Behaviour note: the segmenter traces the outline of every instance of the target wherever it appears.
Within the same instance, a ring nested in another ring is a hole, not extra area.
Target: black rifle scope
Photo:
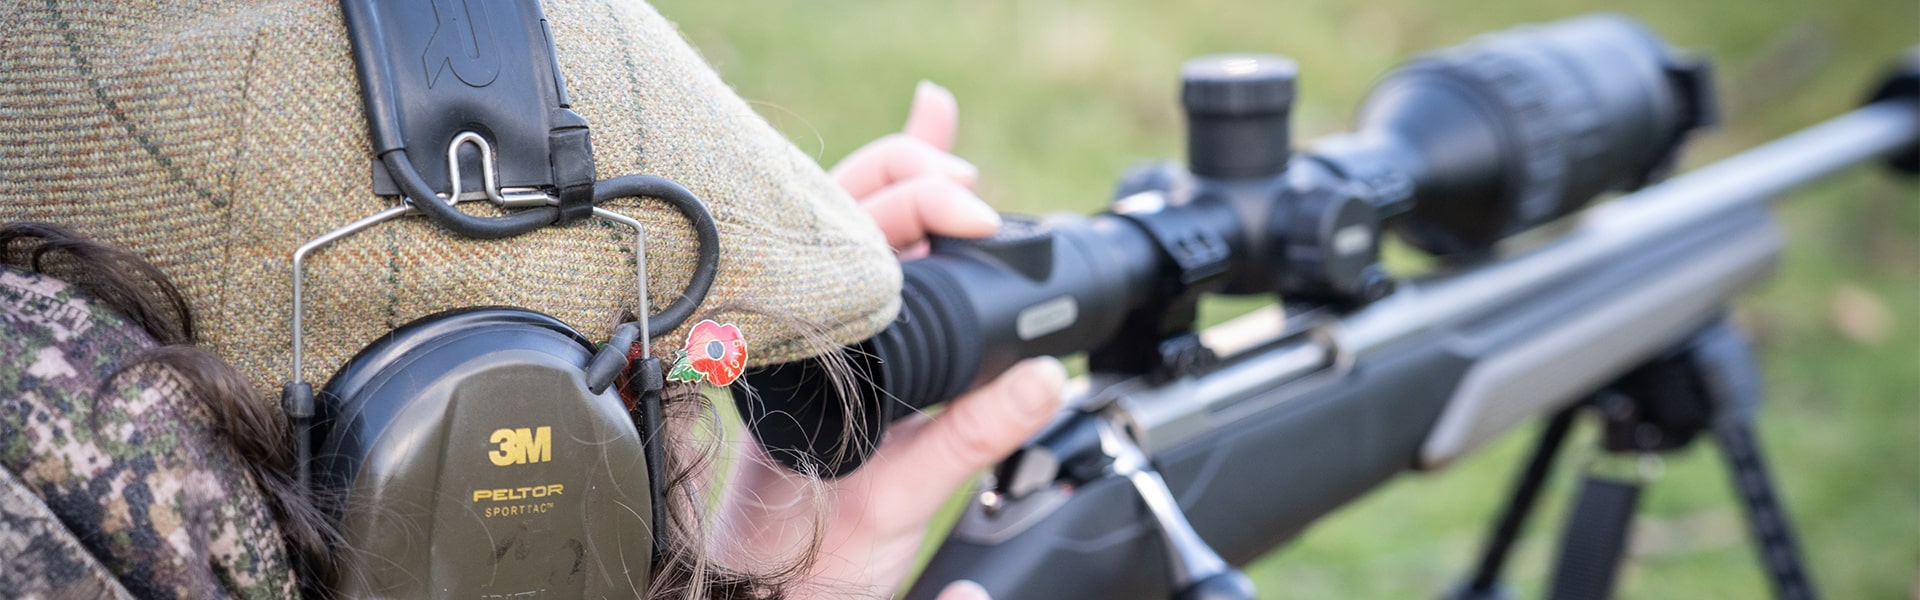
[[[1417,247],[1456,262],[1484,255],[1501,239],[1573,212],[1604,191],[1637,188],[1666,171],[1684,134],[1710,120],[1709,86],[1703,63],[1678,57],[1637,22],[1605,14],[1487,35],[1457,47],[1418,56],[1382,78],[1359,111],[1356,131],[1322,140],[1310,152],[1293,153],[1288,123],[1298,69],[1291,60],[1269,55],[1229,55],[1198,58],[1184,66],[1181,98],[1188,122],[1188,164],[1138,167],[1123,178],[1112,210],[1091,217],[1009,218],[997,236],[981,240],[935,239],[930,256],[905,263],[901,313],[886,331],[844,352],[862,381],[850,387],[833,387],[819,358],[772,366],[745,375],[758,397],[736,401],[768,452],[789,466],[843,475],[860,465],[886,424],[917,409],[938,404],[990,379],[1024,357],[1089,351],[1092,370],[1167,379],[1205,368],[1214,358],[1193,333],[1195,303],[1203,293],[1279,293],[1285,300],[1351,308],[1377,299],[1393,288],[1378,262],[1380,237],[1387,223]],[[845,436],[849,423],[863,435]]]

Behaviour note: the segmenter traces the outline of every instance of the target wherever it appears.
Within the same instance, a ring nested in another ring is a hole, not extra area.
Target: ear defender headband
[[[341,579],[327,586],[343,597],[634,597],[645,593],[664,540],[660,393],[666,376],[650,345],[651,332],[673,331],[694,313],[718,273],[719,237],[713,218],[695,195],[668,179],[635,175],[596,182],[588,124],[571,109],[538,0],[433,0],[429,2],[341,1],[372,134],[375,193],[402,196],[399,204],[306,242],[293,254],[292,370],[281,401],[296,433],[299,481],[330,508],[343,534]],[[617,326],[602,347],[552,317],[517,307],[477,307],[443,312],[402,325],[359,352],[316,393],[302,375],[303,265],[316,250],[378,224],[417,214],[462,237],[496,239],[594,217],[633,228],[638,320]],[[699,245],[695,271],[682,297],[656,315],[647,316],[644,233],[641,222],[596,205],[628,196],[656,198],[673,205],[692,223]],[[507,212],[495,217],[470,216],[454,205],[484,198]]]

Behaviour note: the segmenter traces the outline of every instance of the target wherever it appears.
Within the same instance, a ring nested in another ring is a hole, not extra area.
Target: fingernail
[[[940,594],[937,600],[991,600],[989,593],[978,583],[968,580],[958,580],[947,585]]]
[[[945,153],[929,154],[931,163],[928,170],[941,173],[953,178],[963,180],[969,184],[977,177],[978,168],[968,161],[955,155]]]
[[[911,124],[914,119],[914,114],[922,110],[933,110],[948,111],[957,110],[957,99],[950,90],[928,80],[923,79],[917,83],[909,111],[907,122]],[[936,107],[931,105],[943,105]]]
[[[1042,413],[1050,413],[1056,410],[1060,401],[1060,391],[1068,377],[1064,366],[1059,360],[1052,357],[1039,357],[1020,364],[1021,374],[1011,382],[1014,387],[1010,392],[1013,401],[1019,409],[1029,414]]]
[[[952,92],[943,86],[926,79],[917,81],[915,95],[916,99],[924,98],[935,95],[944,96],[943,100],[951,100],[953,96]]]
[[[970,219],[989,225],[993,230],[997,230],[1003,222],[1000,214],[984,201],[973,195],[969,192],[967,199],[961,202]],[[990,235],[990,232],[982,235]]]

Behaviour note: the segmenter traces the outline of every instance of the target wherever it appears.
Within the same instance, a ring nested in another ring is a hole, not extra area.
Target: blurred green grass
[[[963,112],[958,152],[982,167],[981,196],[1005,211],[1090,211],[1103,207],[1115,176],[1138,159],[1181,156],[1181,122],[1174,102],[1179,62],[1210,51],[1258,51],[1291,55],[1303,67],[1294,129],[1301,140],[1341,129],[1375,77],[1407,54],[1517,24],[1546,21],[1601,9],[1597,2],[1565,0],[1298,2],[993,0],[943,3],[834,0],[663,0],[655,2],[737,89],[800,147],[828,166],[862,143],[897,129],[916,80],[933,79],[956,92]],[[1793,194],[1778,213],[1790,243],[1777,277],[1738,305],[1734,317],[1758,341],[1770,384],[1761,434],[1819,585],[1832,598],[1920,597],[1914,587],[1920,554],[1920,214],[1913,185],[1865,167]],[[1895,51],[1920,41],[1920,2],[1843,0],[1785,2],[1628,0],[1603,6],[1641,19],[1674,45],[1700,51],[1714,61],[1722,108],[1722,127],[1692,142],[1685,163],[1702,164],[1850,109]],[[1442,473],[1405,476],[1326,519],[1297,541],[1249,567],[1265,598],[1432,598],[1460,579],[1533,436],[1527,429]],[[1718,456],[1705,445],[1668,457],[1666,475],[1649,489],[1635,534],[1640,542],[1617,594],[1625,598],[1756,598],[1768,592]],[[1573,475],[1566,467],[1590,455],[1591,444],[1575,444],[1509,573],[1522,598],[1539,596]],[[1211,323],[1251,307],[1245,301],[1210,304],[1204,314]]]

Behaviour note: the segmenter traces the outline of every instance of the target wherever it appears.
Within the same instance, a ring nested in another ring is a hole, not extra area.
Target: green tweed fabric
[[[0,220],[52,222],[139,253],[180,281],[202,321],[208,344],[275,398],[290,369],[290,256],[301,243],[394,204],[372,194],[369,141],[348,40],[336,0],[246,0],[82,2],[63,0],[0,0]],[[877,333],[897,310],[899,268],[876,228],[809,157],[776,132],[729,89],[663,17],[638,0],[548,0],[543,3],[574,108],[591,123],[599,178],[647,173],[677,180],[708,203],[719,224],[723,249],[719,277],[706,304],[746,333],[752,365],[791,360],[822,350],[818,342],[849,343]],[[621,312],[634,307],[630,230],[594,220],[494,242],[459,239],[416,217],[366,230],[317,253],[308,267],[305,377],[321,383],[357,350],[396,325],[445,309],[477,305],[509,305],[547,312],[594,338],[605,336]],[[678,296],[693,268],[693,232],[680,215],[658,201],[622,200],[606,206],[646,223],[650,304],[661,307]],[[803,344],[800,323],[825,334]],[[684,336],[685,329],[662,333],[662,345]]]
[[[142,598],[288,598],[296,590],[279,529],[265,501],[228,440],[221,439],[209,408],[194,398],[182,377],[169,367],[139,365],[113,377],[154,340],[105,305],[56,279],[0,266],[0,391],[0,469],[27,494],[0,493],[0,560],[0,598],[30,597],[42,591],[56,597],[105,597],[119,586]],[[102,567],[119,583],[99,580]],[[51,514],[56,524],[34,516]]]

